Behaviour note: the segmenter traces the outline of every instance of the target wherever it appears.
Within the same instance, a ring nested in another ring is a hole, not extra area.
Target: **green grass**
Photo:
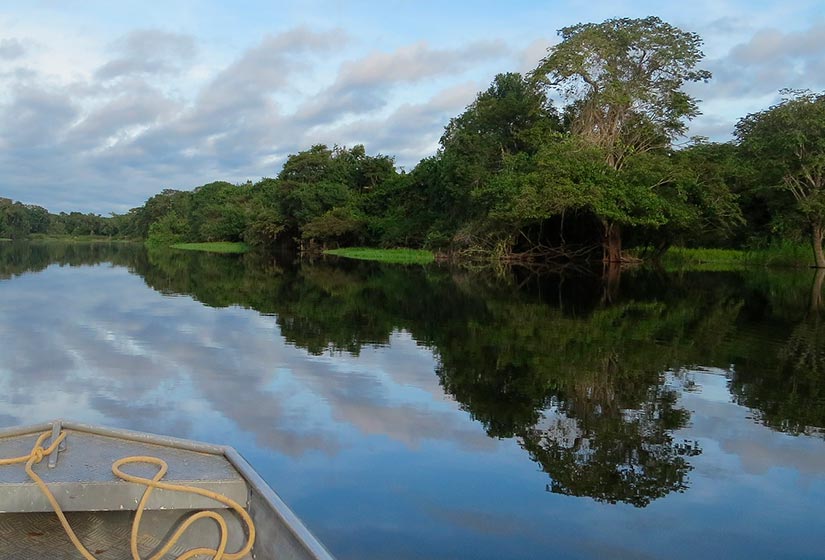
[[[662,263],[665,267],[682,268],[698,268],[710,270],[726,270],[751,266],[776,267],[810,267],[813,263],[813,257],[811,248],[805,245],[788,243],[782,243],[759,249],[745,250],[672,247],[662,258]]]
[[[13,241],[11,240],[13,239],[9,238],[0,237],[0,242],[4,242]]]
[[[171,248],[192,251],[199,251],[219,253],[225,253],[238,254],[248,252],[249,246],[244,243],[238,242],[206,242],[204,243],[182,243],[171,245]]]
[[[426,264],[434,261],[434,256],[432,252],[425,250],[406,249],[402,248],[392,249],[384,249],[357,247],[351,247],[324,251],[324,254],[332,255],[355,259],[376,261],[388,263],[405,264]]]
[[[683,267],[689,267],[699,265],[745,265],[744,258],[746,252],[739,250],[721,249],[693,248],[671,247],[662,258],[662,264],[666,266]]]
[[[766,248],[747,251],[744,258],[749,264],[760,265],[772,267],[810,267],[814,265],[814,259],[813,250],[809,244],[796,244],[787,242],[773,245]]]

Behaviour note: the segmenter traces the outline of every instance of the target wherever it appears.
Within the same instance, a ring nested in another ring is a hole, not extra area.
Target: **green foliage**
[[[464,185],[474,185],[483,182],[487,176],[502,169],[506,156],[521,153],[532,154],[542,145],[546,135],[559,130],[559,119],[554,109],[541,89],[517,73],[498,74],[489,88],[478,95],[473,103],[460,115],[449,122],[441,139],[445,160],[450,161],[449,170],[452,180]]]
[[[23,204],[4,198],[0,198],[0,237],[15,239],[23,238],[29,233],[31,229],[29,213]]]
[[[339,206],[332,209],[319,216],[314,218],[304,225],[302,232],[302,237],[307,240],[317,241],[325,244],[329,242],[336,244],[349,243],[356,243],[362,239],[366,224],[365,220],[350,207]]]
[[[359,247],[346,247],[348,248],[332,249],[323,252],[326,254],[361,260],[365,260],[399,264],[427,264],[434,261],[434,255],[431,251],[399,248],[391,249],[379,249]]]
[[[158,220],[150,225],[147,244],[151,246],[161,247],[183,242],[187,239],[189,230],[189,224],[186,219],[175,211],[171,211],[163,216]]]
[[[381,247],[420,246],[434,247],[430,242],[433,232],[442,230],[453,231],[460,221],[452,217],[460,211],[454,204],[453,193],[444,187],[445,165],[441,154],[421,161],[411,173],[399,175],[383,183],[360,200],[360,206],[367,218],[368,237]],[[445,244],[449,242],[450,235],[445,234],[443,240]]]
[[[278,176],[280,180],[306,184],[329,183],[344,185],[355,191],[369,190],[395,175],[394,161],[392,157],[382,155],[368,156],[363,145],[357,145],[351,149],[337,146],[331,149],[325,145],[319,144],[297,154],[290,155]]]
[[[198,251],[216,253],[225,253],[238,254],[248,252],[249,246],[243,243],[237,242],[207,242],[205,243],[179,243],[171,245],[170,248],[191,251]]]
[[[345,184],[325,182],[319,183],[294,183],[286,181],[281,183],[281,189],[280,208],[288,226],[294,229],[297,235],[303,227],[314,219],[319,217],[331,209],[349,204],[351,200],[350,192]]]
[[[559,130],[559,118],[543,91],[532,82],[515,73],[497,75],[489,89],[479,94],[463,114],[451,120],[442,136],[439,175],[434,178],[441,186],[445,199],[435,199],[430,202],[441,214],[432,226],[433,238],[444,232],[455,232],[462,221],[483,220],[488,209],[483,203],[484,197],[478,195],[479,191],[494,189],[490,184],[506,168],[508,159],[518,154],[529,157],[540,149],[546,137]]]
[[[774,243],[763,248],[747,250],[745,253],[744,261],[748,264],[772,267],[794,267],[801,268],[810,266],[810,248],[806,247],[799,243],[783,240]]]
[[[668,241],[694,245],[711,244],[723,244],[738,234],[746,223],[735,191],[741,190],[743,172],[736,148],[730,144],[707,143],[699,140],[683,150],[676,151],[671,155],[677,185],[668,201],[667,207],[671,214],[666,231],[658,232],[659,236],[666,235]]]
[[[253,210],[247,220],[247,225],[243,235],[244,241],[250,245],[267,248],[273,247],[279,239],[285,228],[280,212],[276,209],[272,208],[261,208],[256,212]]]
[[[587,23],[562,28],[559,32],[562,41],[553,47],[533,73],[537,80],[562,94],[570,104],[565,111],[571,124],[571,131],[603,149],[608,163],[615,168],[621,168],[625,160],[639,153],[666,146],[687,129],[684,121],[699,114],[696,101],[681,89],[686,82],[707,81],[711,73],[695,68],[704,56],[700,49],[702,42],[697,34],[683,31],[655,17],[641,19],[617,18],[599,24]]]
[[[92,213],[84,214],[78,212],[51,214],[45,208],[34,205],[28,205],[5,198],[0,197],[0,237],[12,239],[22,239],[30,236],[57,235],[84,236],[122,236],[120,229],[121,224],[110,218],[105,218]]]
[[[825,251],[822,246],[825,239],[825,93],[817,94],[807,92],[785,91],[790,95],[777,105],[763,111],[748,115],[739,121],[736,127],[736,136],[745,154],[753,160],[760,173],[760,181],[763,185],[776,187],[789,191],[796,203],[792,210],[810,225],[811,242],[817,267],[825,269]]]
[[[280,245],[294,245],[307,241],[314,245],[364,242],[368,234],[368,219],[360,208],[364,201],[378,196],[384,184],[400,180],[392,158],[384,155],[369,156],[361,144],[350,149],[337,146],[331,149],[319,145],[289,157],[277,179],[265,178],[258,182],[235,185],[221,181],[205,184],[190,192],[167,189],[147,200],[144,205],[107,221],[110,227],[124,235],[134,235],[144,239],[155,248],[185,242],[242,242],[259,248],[272,249]]]
[[[580,24],[560,29],[561,42],[553,47],[532,74],[536,81],[560,94],[568,103],[563,112],[571,134],[582,142],[593,146],[607,165],[618,172],[602,189],[592,208],[602,225],[602,240],[605,261],[621,260],[621,227],[642,226],[655,229],[671,221],[684,223],[691,221],[693,209],[672,202],[685,198],[683,193],[651,193],[653,189],[676,186],[672,166],[665,160],[671,141],[686,130],[685,121],[699,114],[697,102],[681,89],[685,83],[710,79],[710,73],[696,68],[703,57],[700,37],[694,33],[685,32],[654,17],[641,19],[617,18],[598,24]]]
[[[688,248],[675,246],[677,247],[670,247],[660,260],[661,264],[669,269],[695,269],[708,270],[707,265],[712,265],[710,269],[733,270],[743,267],[747,264],[745,260],[745,252],[741,250],[710,248]]]
[[[280,210],[279,191],[279,182],[273,179],[265,178],[248,188],[249,196],[245,210],[246,214],[246,228],[243,234],[243,239],[248,245],[266,249],[273,248],[281,239],[285,229],[284,220]]]
[[[697,248],[671,247],[663,257],[660,263],[669,268],[700,268],[704,270],[719,269],[719,267],[709,267],[704,265],[720,265],[726,270],[733,270],[748,266],[805,268],[809,266],[810,256],[810,249],[800,244],[788,242],[780,242],[763,248],[746,250],[710,248]]]
[[[240,241],[247,227],[244,205],[248,196],[247,189],[224,182],[213,182],[197,188],[193,191],[187,217],[190,231],[188,235],[188,239],[208,242],[213,241]]]

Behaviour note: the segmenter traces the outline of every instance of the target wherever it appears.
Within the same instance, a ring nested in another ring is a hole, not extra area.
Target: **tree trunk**
[[[812,284],[810,302],[810,311],[813,313],[817,313],[823,310],[823,285],[825,285],[825,268],[818,268],[815,273],[814,279]]]
[[[603,230],[603,238],[602,242],[603,250],[603,261],[607,263],[618,263],[622,261],[621,228],[618,223],[602,220]]]
[[[815,258],[815,268],[825,268],[825,253],[823,250],[823,238],[825,238],[825,228],[821,222],[813,223],[812,230],[812,235],[811,239]]]
[[[617,300],[618,296],[622,269],[620,263],[614,262],[606,262],[604,266],[602,280],[603,286],[603,290],[601,302],[604,306],[610,304]]]

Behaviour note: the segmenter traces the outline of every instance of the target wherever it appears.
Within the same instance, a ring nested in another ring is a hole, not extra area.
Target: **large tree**
[[[655,17],[641,19],[618,18],[599,23],[578,24],[560,29],[561,42],[552,47],[533,73],[538,81],[562,96],[567,103],[565,117],[572,134],[597,147],[601,152],[605,163],[618,172],[632,159],[641,154],[669,147],[672,140],[685,132],[687,120],[699,114],[696,100],[681,89],[686,82],[705,81],[710,78],[710,72],[696,68],[703,57],[700,47],[702,42],[697,34],[683,31]],[[606,261],[621,261],[621,222],[604,215],[602,220]],[[648,187],[660,183],[661,177]]]
[[[789,95],[778,104],[763,111],[748,115],[740,120],[736,127],[736,136],[744,152],[761,171],[761,183],[790,191],[796,202],[796,209],[809,226],[816,268],[825,268],[825,252],[822,247],[825,236],[825,93],[798,92],[786,91]]]
[[[489,190],[497,191],[496,197],[507,196],[511,193],[497,186],[499,175],[511,166],[511,157],[530,156],[538,152],[549,136],[559,131],[559,117],[540,85],[516,73],[497,74],[488,89],[479,93],[476,98],[461,115],[450,120],[441,139],[442,150],[439,155],[441,172],[438,178],[445,193],[432,201],[442,209],[437,209],[442,224],[434,227],[452,236],[455,247],[478,244],[481,238],[488,238],[490,203]],[[513,231],[507,231],[505,245],[511,245]],[[495,244],[501,241],[497,231]]]

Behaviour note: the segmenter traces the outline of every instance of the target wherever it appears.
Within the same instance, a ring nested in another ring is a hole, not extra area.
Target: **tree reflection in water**
[[[0,244],[0,279],[54,263],[76,265],[108,262],[127,267],[161,293],[187,294],[209,306],[239,305],[275,316],[283,338],[312,354],[345,352],[356,356],[364,345],[388,345],[393,332],[404,330],[436,354],[439,383],[493,438],[514,438],[550,478],[547,491],[642,507],[663,496],[688,489],[692,458],[702,453],[700,442],[680,439],[675,434],[690,422],[690,412],[680,405],[680,393],[691,389],[683,371],[695,366],[715,366],[731,371],[730,390],[736,402],[755,410],[757,420],[772,428],[794,434],[821,433],[825,422],[825,330],[822,326],[822,270],[811,281],[806,272],[782,275],[756,271],[737,273],[670,273],[639,269],[612,283],[610,299],[598,274],[581,276],[562,273],[523,278],[516,273],[492,276],[439,267],[405,267],[336,260],[303,263],[261,255],[227,256],[160,251],[147,254],[142,247],[125,245]],[[785,340],[781,348],[763,341]]]

